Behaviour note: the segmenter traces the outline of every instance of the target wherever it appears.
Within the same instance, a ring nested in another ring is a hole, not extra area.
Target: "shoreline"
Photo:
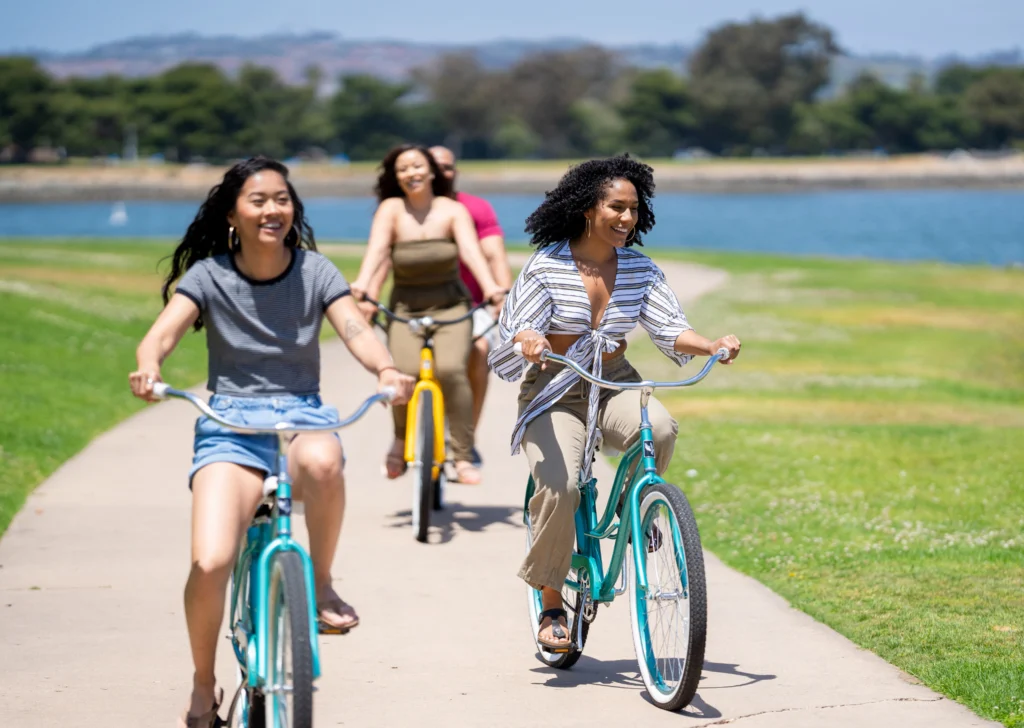
[[[703,162],[653,161],[658,192],[726,193],[782,192],[854,189],[1024,189],[1024,154],[998,159],[978,159],[966,155],[955,159],[935,156],[900,157],[883,159],[719,160]],[[200,165],[138,165],[118,166],[0,167],[0,203],[141,200],[200,200],[221,177],[227,167]],[[553,187],[572,161],[545,162],[464,162],[460,168],[459,188],[481,194],[542,194]],[[375,168],[367,163],[347,166],[305,163],[292,166],[291,178],[303,198],[370,197],[376,178]]]

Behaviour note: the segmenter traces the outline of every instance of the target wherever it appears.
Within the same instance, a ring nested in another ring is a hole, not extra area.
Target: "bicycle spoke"
[[[661,534],[661,545],[655,553],[648,554],[648,578],[649,590],[646,597],[647,621],[658,682],[663,683],[665,691],[673,691],[685,673],[685,663],[689,639],[688,610],[688,600],[684,593],[679,565],[676,560],[672,534],[675,527],[670,509],[663,504],[657,504],[647,519],[644,537],[645,542],[651,542],[656,528]]]

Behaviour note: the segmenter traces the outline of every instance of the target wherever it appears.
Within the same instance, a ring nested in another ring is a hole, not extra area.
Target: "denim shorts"
[[[199,469],[212,463],[229,462],[263,471],[264,476],[277,474],[278,435],[274,434],[254,435],[236,433],[212,421],[204,415],[198,418],[195,426],[194,455],[188,481],[191,488],[192,478]],[[339,421],[338,409],[323,404],[319,395],[262,397],[241,397],[214,395],[209,400],[210,406],[220,417],[240,425],[270,427],[282,421],[299,424],[331,424]]]

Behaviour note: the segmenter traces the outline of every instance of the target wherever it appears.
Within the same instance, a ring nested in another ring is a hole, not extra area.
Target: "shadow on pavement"
[[[705,672],[713,672],[726,675],[734,675],[742,678],[746,678],[746,681],[728,685],[705,686],[702,688],[706,690],[713,689],[724,689],[729,688],[742,687],[763,681],[776,679],[776,675],[772,674],[758,674],[740,671],[737,664],[723,663],[716,663],[705,661],[703,668]]]
[[[443,511],[430,511],[430,530],[429,543],[434,544],[442,544],[450,542],[458,531],[479,533],[494,525],[502,525],[517,528],[522,527],[522,506],[467,506],[460,503],[448,502]],[[411,528],[411,510],[403,510],[390,515],[396,520],[388,526],[392,528]]]
[[[640,677],[635,659],[600,661],[584,655],[571,670],[560,670],[540,665],[531,671],[548,679],[534,684],[554,688],[572,688],[584,685],[598,685],[642,691],[642,698],[653,705]],[[716,689],[743,687],[763,681],[776,679],[775,675],[740,671],[737,664],[710,662],[706,660],[703,667],[704,673],[710,672],[744,678],[743,682],[728,685],[702,686],[701,691]],[[698,692],[691,704],[680,711],[681,715],[701,719],[713,719],[722,717],[722,713],[703,699]]]

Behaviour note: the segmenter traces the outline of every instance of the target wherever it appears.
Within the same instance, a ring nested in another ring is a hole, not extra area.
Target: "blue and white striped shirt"
[[[640,323],[660,350],[681,367],[693,357],[674,351],[675,341],[682,332],[691,329],[676,296],[666,282],[663,272],[645,255],[630,248],[617,248],[618,264],[614,287],[604,315],[597,329],[591,329],[592,314],[589,298],[567,241],[539,248],[526,263],[506,300],[499,319],[500,343],[488,356],[489,367],[503,380],[516,381],[529,363],[513,351],[515,336],[527,329],[543,334],[580,335],[565,355],[597,376],[602,376],[602,353],[616,351],[624,337]],[[516,423],[512,439],[512,451],[515,455],[519,450],[527,424],[559,400],[581,377],[565,367],[528,405]],[[590,465],[596,445],[596,429],[599,388],[591,385],[587,421],[588,436],[581,476],[585,483],[590,478]]]

